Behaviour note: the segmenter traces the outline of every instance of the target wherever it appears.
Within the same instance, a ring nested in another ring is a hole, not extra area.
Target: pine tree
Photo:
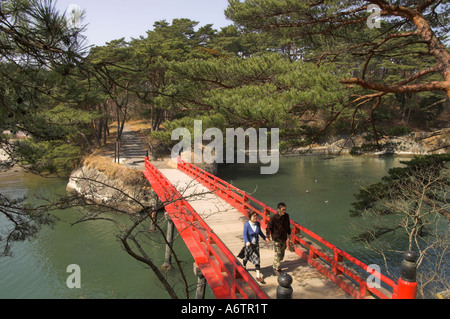
[[[320,64],[334,64],[340,71],[340,82],[351,89],[352,98],[347,108],[352,107],[354,116],[363,111],[366,115],[366,119],[374,124],[376,110],[384,106],[383,99],[391,98],[390,94],[411,94],[419,92],[433,92],[435,97],[430,105],[437,103],[441,106],[450,95],[450,54],[445,43],[448,39],[449,13],[449,3],[440,1],[334,1],[255,0],[249,1],[230,0],[225,15],[249,33],[267,34],[279,38],[295,39],[295,46],[304,52],[302,58]],[[379,26],[372,28],[367,24],[372,12],[381,19]]]

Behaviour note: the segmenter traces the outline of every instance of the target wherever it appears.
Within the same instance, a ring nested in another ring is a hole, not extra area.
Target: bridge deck
[[[234,255],[238,254],[243,245],[243,226],[248,220],[243,214],[201,184],[177,169],[160,169],[160,171],[176,188],[216,234]],[[281,266],[283,270],[287,272],[292,276],[294,281],[292,285],[294,293],[293,299],[329,299],[352,298],[334,283],[296,254],[286,251],[286,256],[284,261]],[[265,283],[260,285],[270,298],[276,298],[277,278],[273,273],[272,269],[273,253],[273,245],[260,240],[261,270]],[[247,267],[251,276],[256,275],[252,264],[248,262]]]

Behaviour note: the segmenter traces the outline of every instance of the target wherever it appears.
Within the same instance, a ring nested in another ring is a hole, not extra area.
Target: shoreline
[[[16,165],[6,169],[0,169],[0,177],[16,175],[18,175],[33,174],[26,171],[22,168]]]
[[[311,152],[302,152],[291,152],[278,155],[282,158],[307,157],[324,157],[324,159],[333,159],[338,157],[342,157],[346,156],[351,157],[388,157],[392,156],[395,157],[404,157],[425,156],[435,154],[433,153],[426,153],[428,154],[409,152],[399,152],[389,153],[383,152],[377,153],[369,152],[361,154],[355,155],[348,152],[343,152],[340,154],[331,153]],[[0,177],[7,175],[22,174],[34,174],[29,172],[17,165],[11,167],[6,169],[0,169]],[[156,163],[163,164],[167,162],[173,160],[169,157],[160,160]],[[238,164],[240,163],[218,163],[218,165],[229,165]],[[246,162],[241,164],[251,164]],[[112,161],[111,164],[115,164]],[[177,168],[172,166],[171,166],[173,168]],[[76,170],[77,168],[73,169]]]
[[[334,137],[328,141],[320,144],[314,144],[308,147],[303,147],[291,148],[279,154],[280,158],[287,158],[309,156],[325,157],[326,159],[330,159],[343,156],[371,156],[375,157],[392,156],[406,157],[421,156],[436,154],[444,154],[449,153],[450,141],[450,128],[430,132],[416,132],[401,136],[395,136],[383,138],[378,141],[378,145],[382,146],[381,150],[374,148],[377,146],[374,142],[366,140],[365,135],[349,137],[338,136]],[[10,175],[13,173],[28,173],[17,165],[13,165],[12,167],[0,170],[0,177],[6,173]],[[0,149],[0,163],[8,161],[10,157],[4,150]],[[160,161],[156,161],[156,165],[166,165],[173,160],[169,157],[165,157]],[[142,169],[139,165],[136,168],[131,165],[123,165],[136,169]],[[93,154],[89,154],[80,164],[81,164]],[[107,158],[107,156],[97,155]],[[230,165],[235,163],[224,164]]]

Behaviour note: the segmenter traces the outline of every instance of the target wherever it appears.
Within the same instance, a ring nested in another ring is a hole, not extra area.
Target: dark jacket
[[[268,223],[266,230],[267,236],[272,236],[272,241],[282,242],[286,241],[289,234],[291,234],[290,219],[289,215],[286,212],[283,216],[276,214],[271,217]]]

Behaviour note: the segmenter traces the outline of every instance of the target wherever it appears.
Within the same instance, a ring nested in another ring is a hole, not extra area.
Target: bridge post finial
[[[404,253],[404,259],[401,266],[401,275],[398,282],[398,299],[416,299],[417,293],[416,270],[417,266],[416,264],[417,254],[412,251],[408,251]]]
[[[279,286],[277,288],[277,299],[292,299],[293,291],[293,289],[291,285],[293,281],[293,277],[286,273],[283,273],[278,276],[278,282]]]

